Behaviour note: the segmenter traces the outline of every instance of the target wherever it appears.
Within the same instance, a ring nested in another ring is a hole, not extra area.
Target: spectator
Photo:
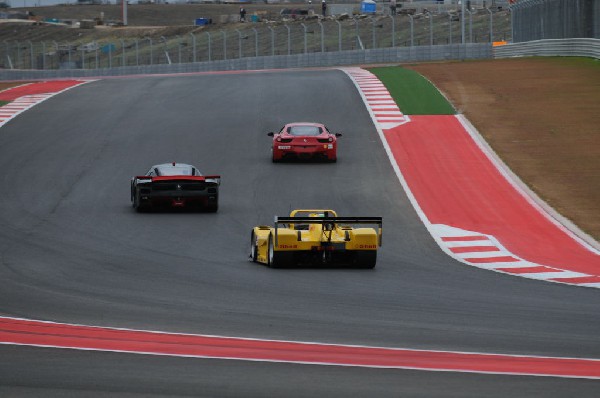
[[[325,0],[322,0],[322,15],[325,16],[326,16],[327,5]]]
[[[396,4],[397,6],[396,0],[390,0],[390,11],[391,15],[396,15]]]
[[[246,12],[245,8],[243,6],[241,7],[240,8],[240,22],[245,22],[245,18]]]

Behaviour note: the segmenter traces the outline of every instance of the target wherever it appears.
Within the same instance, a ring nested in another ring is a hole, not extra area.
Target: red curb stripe
[[[34,95],[48,93],[56,93],[68,88],[82,83],[82,80],[63,80],[59,81],[50,81],[35,83],[14,87],[1,92],[0,93],[0,100],[5,101],[11,101],[27,95]]]
[[[214,336],[164,333],[135,330],[115,329],[77,325],[59,324],[8,318],[0,318],[0,342],[7,344],[19,344],[26,345],[164,355],[299,363],[434,370],[525,375],[536,375],[587,378],[600,378],[600,359],[590,359],[517,356],[507,355],[386,348],[358,346],[330,345],[310,343],[245,339]]]
[[[595,283],[600,283],[600,276],[581,276],[583,277],[561,278],[556,278],[550,279],[557,282],[561,282],[574,284]]]

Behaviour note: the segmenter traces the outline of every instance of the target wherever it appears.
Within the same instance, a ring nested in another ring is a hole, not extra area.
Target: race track
[[[213,335],[370,346],[508,354],[592,358],[600,358],[600,297],[597,290],[516,278],[466,266],[449,258],[434,242],[404,194],[357,90],[345,74],[334,70],[112,79],[87,83],[40,104],[0,128],[0,157],[2,194],[0,198],[0,315],[91,325]],[[67,392],[89,396],[137,394],[212,396],[452,396],[564,396],[566,392],[582,397],[596,394],[598,382],[592,380],[379,369],[167,357],[0,345],[0,395],[61,395]],[[248,261],[249,234],[254,225],[271,223],[274,215],[286,215],[291,208],[333,208],[345,216],[383,216],[384,224],[383,246],[375,270],[305,269],[273,270]],[[145,172],[150,165],[173,161],[196,164],[204,173],[222,175],[219,213],[135,213],[129,205],[129,178]],[[267,133],[290,121],[320,121],[344,135],[340,140],[337,164],[271,164]]]

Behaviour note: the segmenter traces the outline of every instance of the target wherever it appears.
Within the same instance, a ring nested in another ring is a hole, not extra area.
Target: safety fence
[[[324,67],[364,64],[458,60],[492,58],[492,45],[488,43],[461,44],[386,48],[329,52],[304,53],[290,55],[247,57],[228,60],[221,60],[185,63],[144,65],[134,66],[119,66],[111,68],[93,69],[24,70],[0,70],[0,79],[7,80],[15,80],[112,76],[146,74],[164,74],[187,73],[211,71],[248,70]]]
[[[596,0],[519,0],[511,6],[512,16],[512,42],[520,42],[545,39],[582,38],[600,38],[600,1]]]
[[[404,47],[431,47],[457,44],[488,43],[510,39],[510,17],[507,11],[484,9],[474,9],[467,14],[463,22],[457,13],[442,14],[424,13],[413,15],[382,15],[344,19],[314,19],[266,24],[239,24],[233,27],[217,26],[172,37],[117,38],[92,41],[67,42],[47,41],[42,42],[7,40],[0,42],[1,66],[5,69],[38,70],[74,69],[89,70],[166,65],[222,61],[226,64],[238,59],[324,53],[338,53],[355,50],[394,49]]]
[[[522,56],[571,56],[592,57],[600,60],[600,39],[576,38],[570,39],[559,39],[537,40],[528,42],[508,44],[503,46],[494,47],[494,58],[502,58]]]

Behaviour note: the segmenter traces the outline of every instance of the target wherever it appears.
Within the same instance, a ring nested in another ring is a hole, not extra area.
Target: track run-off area
[[[447,386],[457,386],[457,396],[502,396],[527,390],[558,397],[568,389],[590,397],[600,375],[600,322],[597,318],[600,256],[531,200],[494,160],[468,121],[460,116],[405,116],[376,77],[361,68],[340,70],[283,71],[139,77],[85,81],[33,83],[0,93],[0,100],[13,101],[0,109],[0,163],[5,171],[0,210],[0,248],[2,252],[0,302],[0,353],[9,360],[0,371],[0,392],[24,394],[40,388],[52,395],[71,390],[168,395],[278,396],[391,396],[410,391],[413,397],[444,394]],[[272,270],[246,261],[250,228],[301,207],[333,208],[344,216],[384,216],[384,244],[375,270],[303,269]],[[217,214],[181,213],[135,214],[128,202],[129,178],[146,170],[149,165],[169,161],[191,162],[207,174],[222,174],[221,208]],[[268,133],[291,121],[318,121],[342,133],[338,164],[270,164]],[[135,368],[135,382],[117,371],[125,364]],[[189,367],[210,376],[183,379]],[[163,359],[148,359],[130,353],[156,355]],[[97,367],[81,367],[87,361],[97,361]]]

